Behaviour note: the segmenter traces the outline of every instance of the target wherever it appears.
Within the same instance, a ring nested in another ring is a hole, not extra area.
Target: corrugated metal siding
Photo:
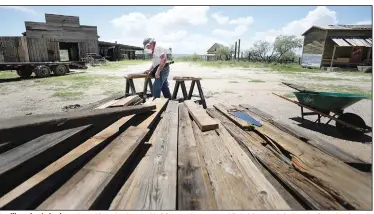
[[[2,57],[2,61],[7,62],[26,62],[27,60],[27,54],[25,53],[26,47],[24,47],[25,43],[22,41],[22,37],[0,37],[0,50]]]

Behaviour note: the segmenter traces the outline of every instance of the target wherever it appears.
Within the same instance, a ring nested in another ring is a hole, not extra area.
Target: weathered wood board
[[[253,125],[244,120],[237,117],[236,117],[228,112],[233,111],[237,111],[235,110],[237,109],[232,106],[225,105],[221,104],[218,104],[214,105],[214,109],[215,108],[227,117],[233,122],[237,125],[244,129],[252,129],[254,128]]]
[[[115,102],[108,107],[121,107],[130,105],[137,101],[137,100],[141,98],[137,95],[134,95],[130,96],[123,98],[119,100],[116,101],[118,102]]]
[[[345,207],[364,210],[371,209],[372,205],[372,186],[370,176],[351,167],[342,162],[311,146],[289,134],[273,126],[266,121],[262,121],[263,127],[256,127],[256,131],[270,138],[285,150],[290,153],[292,162],[294,167],[304,173],[313,178],[314,183],[337,198],[341,200]]]
[[[246,109],[245,110],[255,114],[262,118],[281,130],[288,133],[301,140],[319,149],[329,155],[342,161],[346,163],[357,163],[361,164],[366,163],[357,157],[354,157],[346,152],[337,147],[330,143],[320,138],[316,139],[311,139],[304,134],[288,125],[282,123],[278,121],[272,116],[263,112],[255,107],[245,104],[241,104],[242,110]]]
[[[84,111],[64,113],[55,114],[47,115],[36,115],[28,116],[28,120],[24,120],[24,117],[16,117],[2,120],[0,124],[0,141],[10,140],[16,135],[13,133],[28,133],[34,130],[45,130],[45,133],[48,133],[81,126],[86,125],[93,123],[98,120],[104,119],[110,116],[115,116],[122,117],[134,114],[138,114],[154,110],[157,106],[151,106],[143,105],[141,106],[133,106],[121,108],[99,109],[88,111]]]
[[[191,100],[185,100],[184,103],[188,109],[189,112],[192,117],[202,131],[206,131],[213,130],[218,128],[218,123],[215,121],[208,115],[207,114],[204,109]]]
[[[193,128],[196,139],[202,150],[210,179],[213,187],[218,209],[231,210],[270,210],[274,209],[281,210],[290,210],[288,205],[260,172],[249,159],[239,145],[233,145],[234,141],[223,131],[221,125],[219,130],[203,132],[198,129],[197,125],[193,122]],[[216,131],[220,132],[225,136],[217,135]],[[227,147],[235,146],[232,150]],[[233,154],[238,156],[232,156]]]
[[[93,206],[100,197],[104,190],[110,183],[113,178],[123,166],[130,156],[143,140],[148,130],[135,127],[130,127],[106,147],[59,189],[40,205],[37,209],[42,210],[87,210]]]
[[[162,119],[156,128],[150,140],[151,147],[137,166],[132,174],[123,186],[113,201],[110,207],[111,210],[175,210],[177,201],[176,189],[177,187],[177,149],[178,117],[178,103],[175,101],[169,101],[167,108],[163,115]]]
[[[197,144],[196,143],[193,132],[191,122],[187,108],[183,104],[179,104],[179,122],[178,145],[178,191],[177,189],[178,197],[178,210],[217,210],[215,199],[212,197],[213,191],[209,181],[208,183],[204,178],[202,165],[205,165],[203,160],[199,157]]]
[[[266,145],[266,141],[259,137],[255,132],[249,131],[244,131],[231,121],[214,109],[208,109],[207,111],[211,116],[220,120],[222,124],[238,142],[244,146],[261,162],[270,170],[287,186],[300,198],[309,206],[313,209],[322,210],[345,210],[345,208],[330,194],[325,191],[308,178],[304,176],[287,163],[280,159],[271,151],[267,149],[264,145]]]

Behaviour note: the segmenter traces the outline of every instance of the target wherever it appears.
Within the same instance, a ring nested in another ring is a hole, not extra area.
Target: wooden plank
[[[265,121],[262,121],[263,126],[254,128],[260,133],[269,137],[281,147],[285,150],[290,153],[293,166],[307,175],[313,177],[314,182],[316,183],[322,188],[343,202],[344,206],[350,209],[371,209],[372,203],[372,197],[371,178],[364,173],[357,170],[334,158],[309,145],[287,133],[280,130]]]
[[[251,131],[245,131],[241,129],[219,112],[213,109],[208,109],[207,111],[211,116],[220,120],[222,124],[233,137],[241,144],[249,150],[251,154],[252,154],[271,171],[272,171],[277,178],[282,181],[284,185],[285,185],[308,205],[313,209],[320,210],[344,210],[345,208],[330,194],[321,188],[308,178],[304,176],[278,157],[272,152],[263,146],[267,144],[265,140],[261,139],[257,134]]]
[[[203,78],[197,77],[189,77],[185,76],[187,77],[178,76],[174,76],[173,79],[174,80],[184,81],[187,80],[200,80]]]
[[[202,131],[206,131],[213,130],[218,128],[218,123],[215,121],[208,115],[207,114],[204,109],[203,109],[194,102],[195,101],[189,100],[185,100],[184,103],[188,109],[189,112],[192,117]]]
[[[61,173],[70,174],[74,171],[74,169],[79,167],[79,164],[73,164],[76,162],[83,162],[87,160],[105,145],[107,144],[108,139],[113,138],[124,124],[128,122],[135,115],[131,115],[120,119],[97,134],[67,154],[48,166],[38,173],[12,190],[12,191],[0,198],[0,207],[12,209],[17,208],[29,209],[39,200],[45,195],[41,193],[48,191],[39,188],[46,188],[50,189],[51,186],[56,186],[59,180],[51,180],[52,175],[58,175],[55,177],[61,177]],[[147,102],[149,105],[156,104],[156,111],[152,114],[137,127],[148,128],[157,120],[168,100],[166,99],[155,99],[157,100]],[[32,198],[26,197],[31,194]],[[43,185],[48,182],[48,185]],[[96,106],[102,102],[97,103]],[[73,166],[69,168],[70,164]]]
[[[108,139],[112,138],[125,123],[133,117],[132,115],[120,119],[78,146],[62,157],[50,164],[45,168],[24,182],[2,197],[0,199],[0,207],[2,208],[13,209],[17,208],[22,209],[30,209],[30,206],[36,201],[40,200],[43,191],[37,191],[38,189],[51,176],[60,172],[69,165],[71,165],[79,159],[84,162],[83,158],[88,160],[89,158],[105,144],[106,144]],[[74,167],[64,171],[67,175],[73,172],[76,167],[75,165]],[[47,188],[54,186],[57,181],[49,181]],[[32,197],[25,197],[31,192]]]
[[[96,108],[97,109],[103,109],[107,108],[111,106],[117,102],[119,101],[117,100],[111,100],[103,104]]]
[[[307,137],[299,131],[285,124],[278,121],[272,116],[250,105],[246,104],[241,104],[240,106],[246,109],[249,113],[253,113],[265,120],[279,129],[290,134],[299,139],[309,144],[331,156],[346,163],[365,163],[364,161],[358,158],[351,155],[330,143],[320,138],[316,139],[315,138],[311,139]]]
[[[177,199],[176,193],[177,183],[177,151],[178,115],[178,103],[175,101],[169,101],[167,108],[160,123],[156,128],[150,140],[151,147],[136,168],[130,177],[123,186],[113,201],[110,207],[111,210],[175,210]]]
[[[146,78],[153,78],[147,74],[141,73],[134,73],[132,74],[126,74],[124,77],[127,79],[131,79]]]
[[[215,199],[219,210],[238,210],[251,209],[249,210],[266,209],[261,205],[255,202],[256,198],[264,196],[258,193],[254,196],[247,184],[243,175],[238,167],[233,160],[221,139],[214,130],[210,131],[202,132],[195,123],[192,124],[195,137],[197,142],[200,146],[209,176],[211,184],[213,187]]]
[[[182,103],[179,107],[179,122],[178,145],[178,191],[177,189],[178,197],[178,210],[208,210],[217,209],[214,198],[210,198],[212,190],[210,183],[207,183],[203,175],[203,168],[200,166],[204,164],[202,159],[200,159],[198,152],[198,148],[194,137],[192,127],[187,108]]]
[[[58,158],[58,155],[62,155],[69,151],[66,150],[77,143],[71,141],[81,135],[81,130],[87,129],[88,126],[65,130],[55,135],[44,135],[10,150],[0,155],[0,183],[5,183],[8,185],[1,185],[0,190],[0,197],[32,175],[44,166],[48,165],[48,162],[53,161]],[[53,149],[58,146],[61,147],[63,143],[67,143],[66,148],[61,148],[57,151]],[[55,159],[47,152],[55,151]],[[43,159],[42,156],[46,156]],[[39,164],[36,167],[35,164]]]
[[[253,129],[254,127],[253,125],[244,120],[234,116],[229,113],[231,111],[237,111],[237,109],[232,106],[226,105],[224,105],[220,103],[215,105],[214,104],[214,109],[215,108],[220,112],[230,119],[233,122],[237,125],[244,129]]]
[[[119,136],[105,148],[67,182],[39,206],[37,209],[42,210],[87,210],[94,206],[105,190],[110,184],[112,180],[120,171],[120,169],[125,170],[123,167],[130,156],[138,147],[143,140],[148,130],[131,126],[123,133]]]
[[[145,103],[147,105],[156,105],[156,110],[146,119],[140,124],[138,126],[150,129],[152,129],[154,128],[154,124],[157,122],[161,115],[161,114],[165,109],[166,108],[169,101],[169,99],[163,98],[157,98],[154,100],[150,100]]]
[[[112,107],[120,107],[127,106],[132,104],[140,98],[138,95],[134,95],[132,96],[126,97],[119,100],[116,101],[118,102],[115,102],[109,106]]]
[[[16,135],[15,133],[22,133],[26,134],[36,130],[43,130],[44,133],[48,133],[81,126],[91,124],[104,119],[110,116],[127,116],[133,114],[138,114],[148,112],[156,108],[156,106],[151,106],[144,105],[140,106],[133,106],[120,108],[104,109],[99,109],[88,111],[72,112],[55,114],[47,115],[36,115],[28,116],[26,121],[24,116],[20,117],[14,117],[9,119],[5,119],[1,121],[0,126],[0,142],[3,142],[14,139]]]

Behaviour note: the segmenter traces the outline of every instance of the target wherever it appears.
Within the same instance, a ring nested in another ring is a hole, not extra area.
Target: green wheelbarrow
[[[289,83],[282,83],[299,91],[294,93],[298,101],[298,102],[290,99],[286,97],[272,93],[275,95],[286,100],[294,103],[301,107],[301,111],[302,121],[304,120],[304,116],[315,115],[319,116],[315,123],[321,123],[321,117],[325,117],[329,118],[328,122],[325,124],[329,124],[333,119],[336,123],[336,127],[339,132],[344,136],[349,137],[356,137],[364,133],[372,132],[372,128],[366,125],[364,120],[356,114],[352,113],[344,113],[344,109],[358,102],[363,99],[367,99],[370,97],[365,95],[357,94],[344,93],[328,92],[317,92],[312,90],[306,89],[304,87]],[[304,108],[309,110],[312,112],[304,112]]]

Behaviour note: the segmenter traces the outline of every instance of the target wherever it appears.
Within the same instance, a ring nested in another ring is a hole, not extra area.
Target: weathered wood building
[[[98,42],[99,50],[99,54],[104,57],[108,60],[113,61],[118,61],[124,59],[136,59],[136,57],[135,52],[139,50],[140,51],[144,51],[144,48],[140,47],[133,46],[120,44],[116,42],[115,43],[100,41]]]
[[[21,37],[0,37],[0,61],[9,62],[31,62],[78,61],[88,53],[98,53],[98,41],[97,26],[92,26],[80,25],[79,17],[75,16],[69,16],[50,14],[45,14],[46,23],[25,21],[25,26],[26,30]]]
[[[330,25],[325,27],[317,26],[313,26],[304,33],[302,34],[304,37],[304,41],[301,65],[304,67],[357,67],[357,66],[369,63],[372,55],[372,25]]]

